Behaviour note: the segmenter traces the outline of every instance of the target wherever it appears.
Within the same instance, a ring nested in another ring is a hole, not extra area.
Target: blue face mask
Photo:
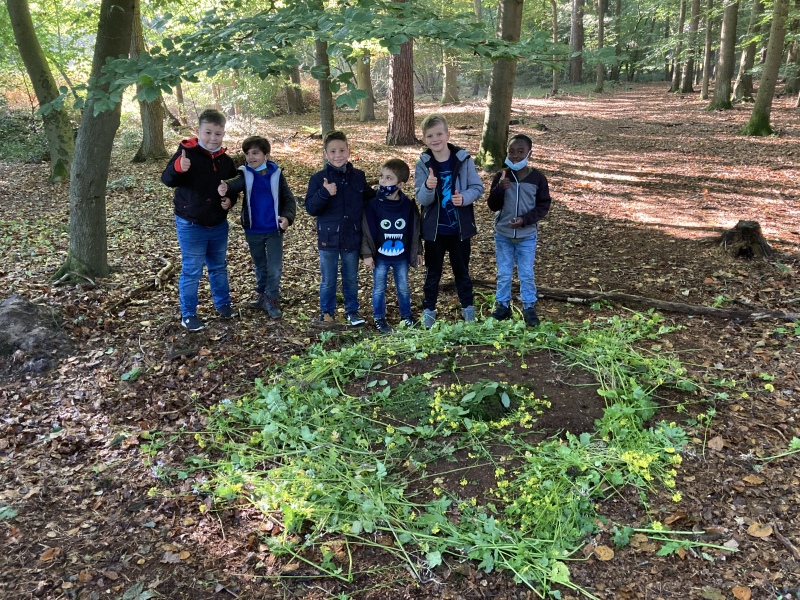
[[[198,139],[198,145],[202,148],[213,154],[215,152],[216,152],[221,149],[221,146],[214,149],[211,149],[206,146]]]
[[[255,171],[260,172],[266,169],[267,169],[267,165],[266,160],[262,165],[254,169]]]
[[[512,163],[509,158],[506,157],[504,164],[510,168],[514,171],[518,171],[527,166],[528,161],[527,157],[521,161],[516,163]]]
[[[382,184],[379,188],[380,193],[387,196],[392,194],[399,189],[397,185],[383,186]]]

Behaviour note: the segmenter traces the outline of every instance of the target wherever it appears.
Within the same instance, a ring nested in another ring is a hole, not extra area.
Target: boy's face
[[[221,147],[224,136],[225,130],[224,126],[205,122],[201,122],[198,127],[197,134],[198,139],[206,148],[214,150]]]
[[[262,165],[267,160],[269,160],[269,154],[265,154],[259,147],[253,145],[245,154],[247,163],[251,168],[256,169]]]
[[[347,143],[341,140],[332,140],[328,142],[327,147],[323,150],[323,154],[326,160],[333,166],[338,168],[344,166],[348,161],[350,157],[350,151]]]
[[[382,168],[380,174],[379,185],[387,187],[393,185],[397,185],[399,190],[404,185],[399,180],[396,174],[391,170],[387,168]]]
[[[445,125],[440,123],[428,129],[424,133],[423,140],[427,147],[434,153],[439,152],[447,148],[447,144],[449,140],[449,133]]]
[[[507,152],[508,159],[513,163],[517,163],[529,157],[531,149],[524,140],[515,140],[508,145]]]

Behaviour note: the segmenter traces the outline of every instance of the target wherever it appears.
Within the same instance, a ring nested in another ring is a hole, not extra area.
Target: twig
[[[792,555],[795,560],[800,561],[800,551],[784,536],[783,536],[778,527],[778,523],[772,523],[771,525],[774,534],[777,540],[787,548]]]

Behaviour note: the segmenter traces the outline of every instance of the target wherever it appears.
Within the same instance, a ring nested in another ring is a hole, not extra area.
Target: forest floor
[[[199,308],[209,327],[195,335],[180,328],[176,285],[180,256],[174,233],[171,192],[159,183],[163,164],[130,164],[134,149],[120,136],[108,182],[108,242],[112,276],[92,284],[56,286],[47,280],[65,258],[68,245],[67,185],[47,185],[47,164],[0,164],[0,300],[18,294],[37,303],[66,336],[52,370],[34,375],[24,350],[0,360],[0,598],[20,598],[227,598],[420,598],[534,598],[505,573],[485,574],[454,568],[417,582],[408,571],[381,564],[382,554],[361,554],[363,564],[381,568],[351,584],[297,574],[297,564],[263,555],[253,524],[239,510],[201,511],[190,480],[156,478],[160,464],[177,464],[196,451],[194,438],[177,432],[203,429],[204,407],[248,393],[266,369],[304,351],[316,338],[318,266],[312,219],[301,209],[308,176],[320,167],[320,141],[308,137],[316,122],[316,115],[277,118],[257,127],[273,141],[273,157],[284,169],[298,200],[298,219],[286,237],[282,296],[285,318],[278,322],[242,307],[252,299],[253,275],[241,229],[232,216],[229,256],[230,278],[238,318],[226,322],[214,316],[205,282]],[[513,130],[534,137],[533,163],[547,175],[554,203],[540,231],[536,271],[539,286],[623,292],[659,300],[796,312],[800,306],[800,122],[791,98],[777,98],[771,119],[781,135],[749,139],[736,135],[751,113],[749,103],[725,112],[707,112],[697,95],[667,95],[664,83],[620,87],[600,95],[515,100]],[[758,459],[782,453],[800,432],[800,324],[775,320],[738,321],[665,313],[668,323],[681,327],[662,340],[696,376],[737,382],[707,428],[687,422],[691,440],[677,479],[684,500],[654,499],[674,528],[704,530],[708,539],[738,550],[734,553],[657,556],[655,546],[639,539],[605,562],[592,555],[570,565],[573,580],[600,598],[800,598],[800,454],[763,463]],[[354,162],[375,183],[381,161],[396,155],[413,165],[421,147],[385,148],[385,106],[374,123],[358,123],[353,112],[337,112],[337,125],[349,134]],[[474,240],[472,266],[482,319],[488,315],[495,272],[490,213],[482,201],[476,207],[480,233]],[[732,258],[718,246],[719,236],[742,219],[757,220],[776,253],[770,260]],[[417,119],[434,110],[448,116],[452,141],[475,153],[480,143],[483,102],[444,107],[418,102]],[[542,319],[574,322],[647,308],[605,304],[598,309],[544,299],[538,305]],[[460,316],[454,290],[446,285],[440,301],[440,317],[453,322]],[[603,509],[641,524],[637,507],[618,498]],[[164,287],[130,294],[151,281],[167,260],[176,267]],[[232,151],[257,125],[231,122],[226,143]],[[157,455],[158,465],[139,448],[157,433],[168,442]],[[370,274],[361,270],[361,312],[369,314]],[[422,272],[411,273],[414,303],[421,299]],[[396,305],[390,305],[390,320],[397,320]]]

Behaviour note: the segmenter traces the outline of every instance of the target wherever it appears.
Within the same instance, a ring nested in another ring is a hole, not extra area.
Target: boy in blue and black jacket
[[[316,221],[321,272],[320,294],[320,321],[331,322],[335,320],[336,300],[336,290],[340,263],[345,310],[348,325],[361,325],[366,321],[359,315],[358,286],[358,263],[362,240],[362,222],[365,203],[375,196],[375,191],[367,185],[365,173],[349,163],[350,151],[345,133],[339,131],[331,131],[324,136],[323,155],[327,162],[326,167],[311,177],[305,200],[305,208],[310,215],[316,217]]]
[[[282,315],[279,304],[279,289],[282,270],[283,248],[283,235],[295,219],[296,201],[281,170],[276,163],[270,160],[271,144],[266,138],[259,136],[250,136],[243,141],[242,148],[246,158],[246,164],[239,167],[240,175],[221,183],[218,189],[219,194],[231,193],[237,195],[244,191],[244,200],[242,204],[241,221],[254,265],[256,276],[256,299],[250,306],[266,311],[271,318],[279,319]]]
[[[393,272],[401,320],[408,327],[413,326],[410,289],[408,281],[409,267],[422,266],[422,256],[419,213],[415,203],[406,196],[401,189],[409,179],[410,171],[408,165],[400,159],[391,159],[381,165],[378,195],[366,205],[364,214],[361,253],[364,263],[373,270],[373,280],[372,305],[376,328],[382,333],[391,333],[391,329],[386,320],[386,290],[389,269]]]

